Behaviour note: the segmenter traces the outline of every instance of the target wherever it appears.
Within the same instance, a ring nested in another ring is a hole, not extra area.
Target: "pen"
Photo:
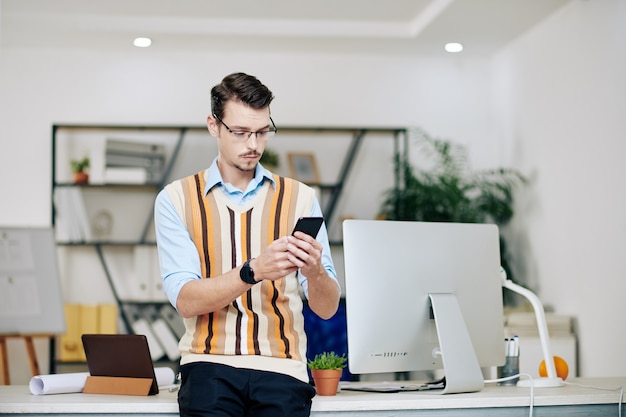
[[[508,357],[515,357],[519,356],[519,338],[516,334],[512,339],[506,338],[505,341],[505,355]]]

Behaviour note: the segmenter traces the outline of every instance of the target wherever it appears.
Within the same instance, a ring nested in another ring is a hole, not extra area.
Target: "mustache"
[[[246,157],[251,156],[260,157],[261,155],[260,153],[256,152],[252,151],[254,152],[249,152],[241,155],[242,157]]]

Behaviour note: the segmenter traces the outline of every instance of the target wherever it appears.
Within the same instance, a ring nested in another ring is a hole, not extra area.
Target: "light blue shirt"
[[[155,203],[155,227],[161,273],[164,290],[172,305],[176,308],[176,302],[180,291],[183,285],[190,281],[202,278],[200,262],[196,248],[185,225],[177,212],[166,191],[162,189],[157,196]],[[218,187],[233,203],[242,206],[257,195],[265,181],[270,181],[274,189],[276,185],[270,172],[258,164],[254,177],[250,182],[246,190],[242,191],[229,183],[224,183],[215,158],[208,170],[208,175],[204,192],[205,196],[214,187]],[[332,261],[327,231],[325,224],[323,224],[316,238],[323,245],[322,264],[331,278],[337,281],[334,265]],[[299,272],[298,279],[305,295],[308,299],[308,287],[307,278]],[[310,216],[317,217],[322,217],[322,212],[318,200],[315,199]]]

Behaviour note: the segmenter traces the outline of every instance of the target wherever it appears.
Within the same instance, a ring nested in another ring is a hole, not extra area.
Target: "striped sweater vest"
[[[249,202],[242,206],[234,205],[219,188],[215,186],[205,197],[205,171],[174,182],[165,188],[183,220],[196,247],[201,264],[202,276],[208,279],[223,274],[257,255],[274,240],[291,232],[298,217],[310,215],[314,199],[314,191],[309,187],[297,181],[275,175],[276,187],[266,180],[258,194]],[[295,273],[275,281],[264,281],[254,286],[220,311],[185,319],[186,332],[180,342],[181,353],[221,355],[257,355],[306,361],[306,341],[299,284]]]

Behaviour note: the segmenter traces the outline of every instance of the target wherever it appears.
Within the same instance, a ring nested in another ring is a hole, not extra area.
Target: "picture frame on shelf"
[[[307,184],[320,184],[320,177],[314,153],[307,153],[301,152],[295,153],[287,153],[287,155],[291,177]]]

